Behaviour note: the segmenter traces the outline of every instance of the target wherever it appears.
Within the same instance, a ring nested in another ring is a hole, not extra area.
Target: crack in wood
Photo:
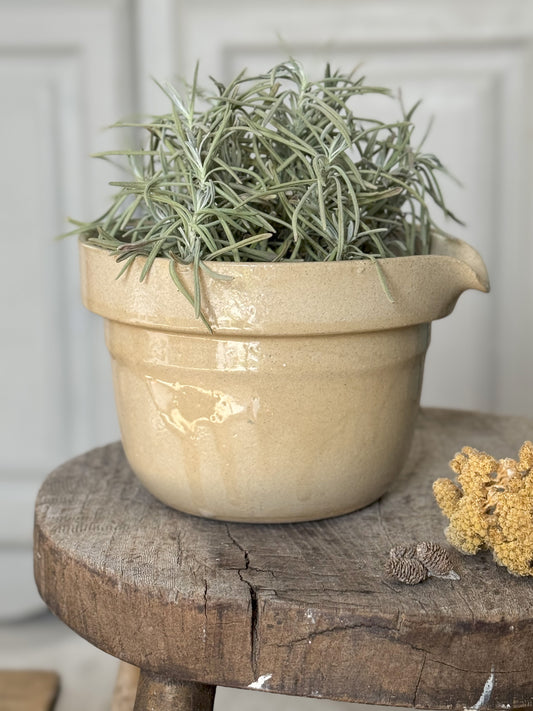
[[[244,567],[237,569],[238,576],[243,583],[248,587],[250,599],[250,631],[251,661],[252,671],[254,679],[258,677],[257,670],[258,644],[258,634],[257,630],[258,620],[258,602],[257,591],[251,582],[245,577],[244,572],[251,570],[249,553],[235,538],[230,531],[228,523],[225,526],[228,536],[232,542],[242,553],[244,557]]]
[[[485,675],[489,672],[486,668],[480,669],[466,669],[436,658],[431,656],[431,653],[427,650],[416,646],[402,639],[400,644],[404,644],[414,651],[418,651],[424,655],[424,664],[428,661],[433,664],[446,667],[466,674],[474,674]],[[496,672],[499,676],[504,675],[514,674],[518,675],[523,674],[529,674],[532,670],[529,668],[520,669],[500,670],[494,667],[493,667],[495,674]]]
[[[339,632],[341,633],[350,630],[362,629],[383,630],[390,633],[390,628],[386,627],[380,627],[373,623],[366,624],[362,623],[354,623],[352,624],[344,624],[337,626],[329,627],[322,630],[314,631],[303,637],[290,640],[285,643],[277,643],[272,646],[280,648],[290,647],[290,646],[303,643],[308,643],[318,637]]]
[[[412,706],[416,708],[416,702],[421,681],[428,654],[426,653],[423,658],[419,673],[414,692]]]
[[[207,580],[204,580],[204,589],[203,593],[204,609],[204,642],[206,637],[207,631],[207,620],[208,622],[207,607],[208,602],[207,598],[208,588],[208,584]]]

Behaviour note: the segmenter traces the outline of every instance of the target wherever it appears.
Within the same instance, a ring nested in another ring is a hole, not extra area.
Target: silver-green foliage
[[[205,263],[213,260],[234,261],[322,261],[399,256],[428,253],[434,225],[426,201],[429,196],[445,215],[455,219],[445,205],[435,173],[444,169],[437,158],[412,146],[412,109],[393,124],[356,116],[358,97],[368,93],[389,93],[385,89],[367,86],[363,79],[326,69],[323,79],[308,81],[301,64],[292,60],[276,65],[268,74],[252,77],[240,75],[226,86],[215,80],[212,93],[199,90],[196,77],[184,98],[170,85],[161,86],[170,101],[170,112],[139,124],[120,122],[118,126],[135,126],[147,134],[147,141],[140,150],[106,152],[99,157],[119,157],[129,165],[130,179],[112,183],[119,188],[108,211],[92,223],[76,223],[76,231],[90,241],[113,251],[128,264],[139,255],[147,257],[143,277],[157,256],[168,257],[173,264],[193,264],[196,271],[208,268]]]

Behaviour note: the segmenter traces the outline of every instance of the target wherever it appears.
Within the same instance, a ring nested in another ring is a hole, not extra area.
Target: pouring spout
[[[434,234],[432,238],[431,254],[453,258],[457,262],[456,267],[453,271],[456,279],[456,286],[459,293],[470,288],[484,292],[490,292],[490,282],[486,266],[480,254],[472,246],[460,239],[445,235]]]

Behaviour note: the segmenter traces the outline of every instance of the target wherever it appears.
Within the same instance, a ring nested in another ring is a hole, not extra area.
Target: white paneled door
[[[51,468],[69,456],[118,436],[109,373],[100,324],[80,307],[75,242],[54,243],[53,237],[67,228],[65,216],[90,217],[99,212],[107,193],[105,182],[111,176],[106,164],[87,158],[93,151],[114,146],[118,136],[100,130],[116,119],[139,110],[153,113],[166,109],[166,100],[150,77],[174,80],[190,78],[197,59],[205,82],[209,74],[225,80],[245,66],[255,73],[289,54],[304,60],[310,74],[322,71],[325,61],[346,69],[359,65],[370,82],[400,88],[406,105],[423,98],[417,117],[423,129],[432,118],[432,130],[426,144],[464,184],[445,183],[451,206],[467,225],[454,231],[481,250],[489,268],[493,290],[489,296],[471,292],[462,297],[452,315],[434,326],[423,391],[424,404],[533,415],[533,244],[530,214],[533,155],[531,91],[533,84],[533,3],[529,0],[442,0],[436,4],[421,0],[203,0],[40,0],[0,0],[0,133],[2,140],[0,183],[1,244],[0,503],[0,618],[25,613],[37,603],[31,580],[31,537],[33,498],[40,481]],[[375,107],[388,119],[396,109],[390,101]]]
[[[32,579],[31,550],[33,503],[37,489],[45,473],[66,458],[95,443],[118,437],[110,392],[107,357],[103,347],[100,324],[82,309],[79,302],[76,246],[74,241],[59,243],[53,238],[67,229],[66,216],[87,216],[101,209],[108,177],[106,168],[86,156],[103,145],[100,128],[131,109],[131,38],[123,29],[129,26],[129,4],[112,2],[47,2],[39,3],[0,3],[0,134],[2,138],[0,181],[1,246],[0,311],[1,325],[0,524],[0,618],[22,613],[38,602]]]

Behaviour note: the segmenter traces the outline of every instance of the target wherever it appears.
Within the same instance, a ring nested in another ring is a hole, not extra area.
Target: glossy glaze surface
[[[234,276],[232,282],[203,281],[203,301],[214,332],[211,336],[170,281],[165,260],[160,260],[148,286],[138,283],[138,264],[124,278],[117,280],[115,260],[102,250],[81,245],[85,305],[106,317],[106,340],[112,356],[116,398],[124,446],[130,465],[147,488],[166,504],[196,515],[235,521],[276,522],[310,520],[343,514],[371,503],[385,491],[403,465],[409,449],[420,396],[424,358],[429,340],[429,322],[448,313],[464,288],[488,288],[486,273],[478,255],[462,243],[440,244],[444,255],[383,260],[383,272],[397,301],[391,305],[384,292],[375,266],[370,263],[247,265],[223,264],[219,266]],[[472,257],[468,264],[445,251],[453,248]]]
[[[131,465],[151,493],[175,508],[208,517],[235,520],[288,521],[327,517],[366,505],[382,494],[402,465],[409,446],[420,393],[422,365],[426,349],[428,328],[425,324],[400,330],[329,337],[263,338],[257,341],[182,335],[159,331],[150,332],[115,322],[107,322],[107,341],[111,353],[124,447]]]

